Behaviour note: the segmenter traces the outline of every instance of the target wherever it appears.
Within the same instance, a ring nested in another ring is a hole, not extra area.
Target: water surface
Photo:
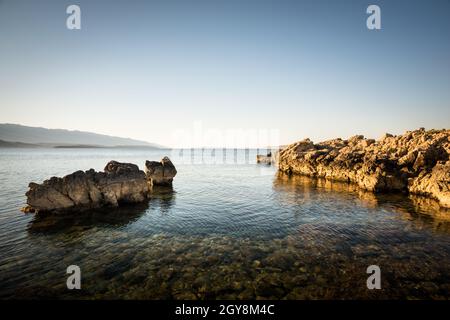
[[[375,195],[364,192],[351,185],[277,174],[276,169],[254,163],[257,151],[224,150],[193,150],[85,149],[1,149],[0,157],[0,298],[165,299],[322,299],[330,298],[363,299],[393,298],[447,299],[450,291],[450,211],[441,209],[434,201],[402,195]],[[99,210],[77,215],[40,217],[22,214],[19,210],[25,203],[25,194],[29,181],[40,182],[54,175],[62,176],[80,169],[102,169],[109,160],[132,162],[143,168],[144,160],[158,160],[165,155],[171,157],[178,170],[173,190],[162,189],[154,192],[148,203],[116,209]],[[80,266],[82,273],[82,290],[69,291],[66,287],[66,267],[74,264]],[[373,264],[380,266],[382,273],[382,290],[368,290],[366,286],[366,267]]]

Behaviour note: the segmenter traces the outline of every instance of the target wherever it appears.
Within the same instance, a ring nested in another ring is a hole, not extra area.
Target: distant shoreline
[[[234,147],[173,147],[175,148],[161,146],[161,147],[156,146],[138,145],[124,145],[110,146],[100,145],[78,144],[59,144],[45,143],[33,144],[29,143],[15,142],[0,140],[0,149],[139,149],[162,150],[231,150],[259,150],[276,151],[283,147],[270,146],[264,147],[250,147],[246,148],[240,147],[232,148]]]
[[[15,149],[28,149],[26,148],[35,149],[51,148],[54,149],[106,149],[110,148],[117,149],[126,149],[124,148],[131,149],[149,149],[162,150],[168,148],[161,147],[141,145],[125,145],[109,146],[99,145],[77,144],[55,144],[47,143],[35,144],[19,142],[15,142],[0,140],[0,148]]]
[[[0,147],[19,148],[27,147],[34,148],[44,147],[51,148],[82,148],[125,147],[137,147],[139,148],[148,147],[157,149],[166,147],[161,145],[150,143],[146,141],[107,135],[84,131],[60,129],[49,129],[41,127],[33,127],[7,123],[0,123]]]

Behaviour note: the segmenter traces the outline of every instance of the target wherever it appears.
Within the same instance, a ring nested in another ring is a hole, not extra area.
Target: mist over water
[[[431,200],[403,195],[373,195],[350,185],[278,174],[276,168],[255,164],[257,150],[207,150],[153,150],[132,149],[2,149],[0,156],[0,298],[89,298],[179,299],[254,298],[297,299],[348,298],[449,298],[450,287],[450,211],[441,209]],[[136,163],[142,170],[145,160],[158,160],[166,155],[170,157],[178,171],[172,190],[156,189],[147,203],[115,209],[98,210],[81,214],[40,217],[21,213],[20,208],[25,205],[28,182],[40,182],[52,176],[63,176],[77,170],[101,169],[111,160]],[[69,291],[66,287],[66,267],[73,264],[80,266],[82,273],[82,291]],[[366,268],[372,264],[379,265],[382,273],[382,290],[368,290],[366,286]]]

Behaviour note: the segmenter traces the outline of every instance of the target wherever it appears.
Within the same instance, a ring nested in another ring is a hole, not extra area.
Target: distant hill
[[[50,129],[38,127],[32,127],[13,124],[0,124],[0,147],[37,147],[41,146],[52,147],[134,147],[160,148],[164,147],[153,143],[126,138],[111,136],[89,132],[79,131],[74,131],[62,129]]]
[[[37,148],[41,146],[34,144],[23,143],[19,142],[12,142],[1,140],[0,141],[0,148]]]

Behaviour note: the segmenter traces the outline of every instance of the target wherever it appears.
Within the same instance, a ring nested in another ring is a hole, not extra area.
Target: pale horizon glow
[[[229,1],[77,1],[82,13],[82,29],[77,31],[65,28],[66,8],[71,1],[42,1],[2,0],[0,7],[0,123],[13,123],[30,126],[85,131],[146,141],[170,147],[181,147],[179,132],[194,133],[196,123],[201,123],[204,131],[226,132],[230,130],[270,130],[278,132],[279,144],[283,145],[307,138],[316,142],[338,137],[345,138],[358,134],[377,139],[385,132],[398,134],[421,127],[439,129],[450,128],[450,21],[447,16],[450,11],[450,2],[443,0],[425,1],[371,1],[381,7],[382,31],[369,31],[365,24],[367,3],[359,1],[273,1],[267,0]],[[193,139],[192,147],[222,147],[221,139],[204,142]],[[267,147],[261,140],[257,147]]]

